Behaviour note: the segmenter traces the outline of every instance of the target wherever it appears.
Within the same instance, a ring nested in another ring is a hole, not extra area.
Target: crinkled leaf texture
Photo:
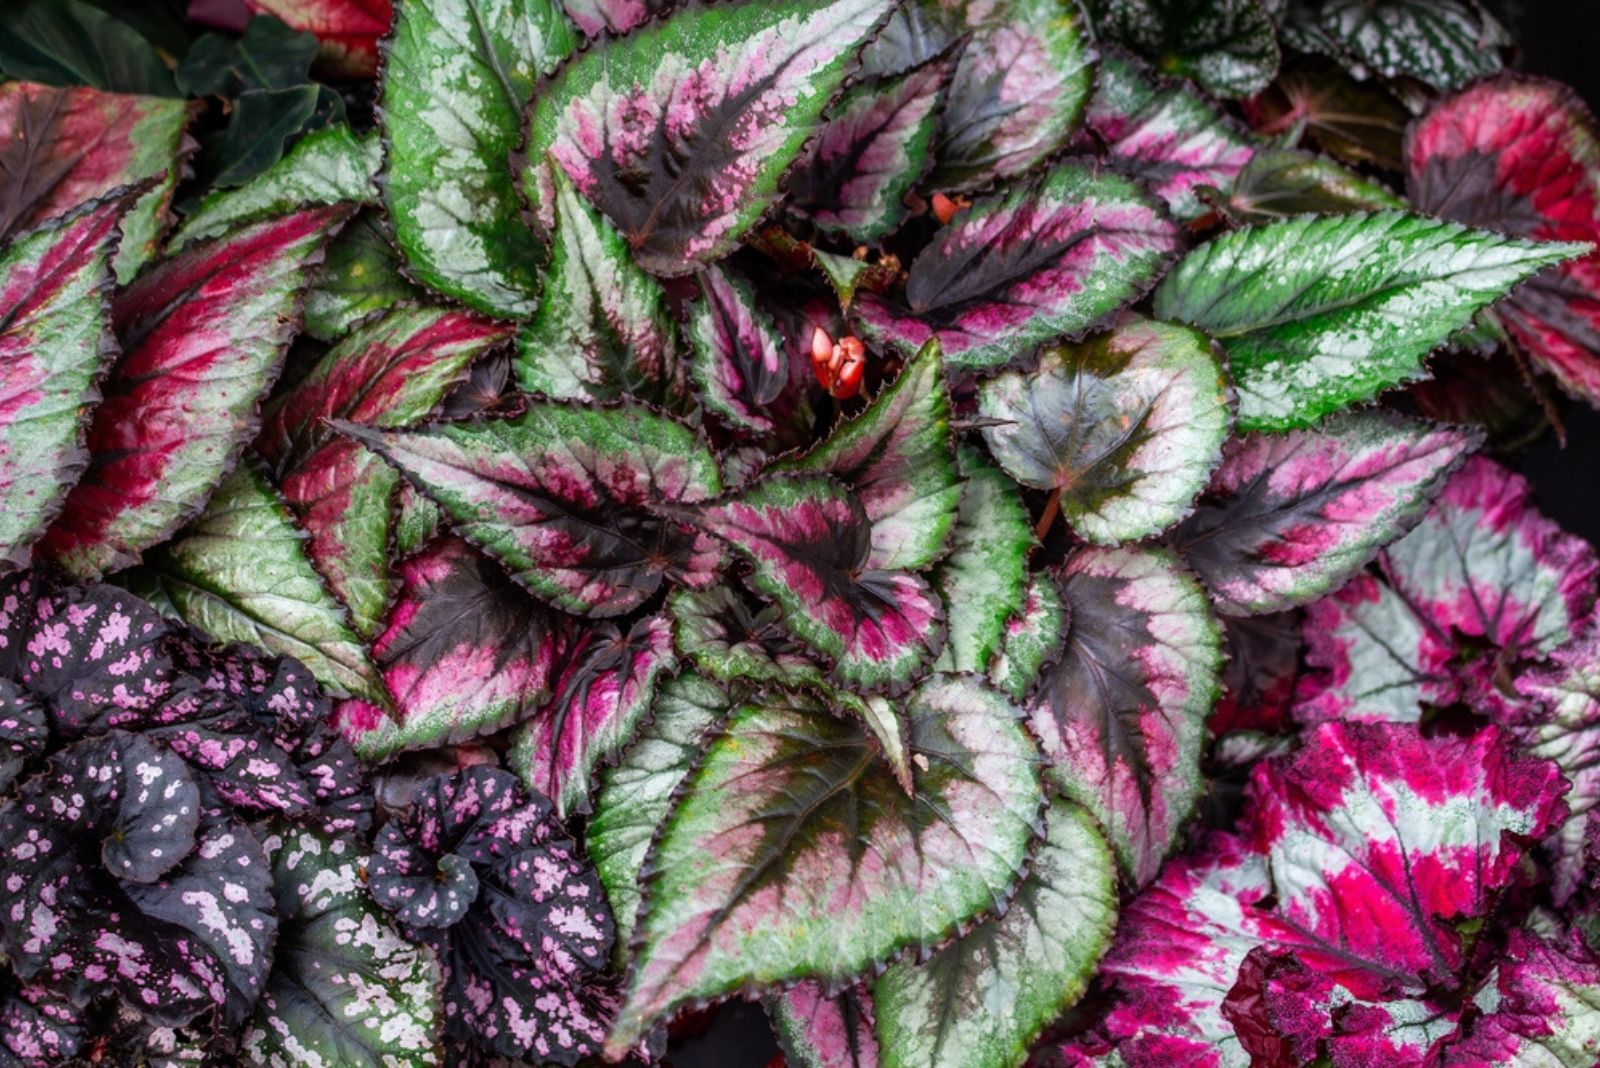
[[[865,338],[910,354],[936,336],[950,367],[974,370],[997,368],[1019,359],[1038,343],[1065,335],[1081,335],[1153,286],[1178,244],[1178,230],[1150,197],[1128,178],[1077,163],[1062,163],[1032,180],[978,201],[944,227],[911,264],[902,299],[865,293],[856,301],[854,322]]]
[[[1229,233],[1193,250],[1164,278],[1154,297],[1154,315],[1197,327],[1224,344],[1239,397],[1239,426],[1248,430],[1282,430],[1311,425],[1326,414],[1372,398],[1385,389],[1425,376],[1424,357],[1469,323],[1473,315],[1546,266],[1589,251],[1584,245],[1530,242],[1407,213],[1392,211],[1299,219]]]
[[[1569,1065],[1586,1065],[1600,1057],[1600,960],[1576,935],[1563,941],[1520,929],[1512,932],[1505,956],[1499,963],[1493,983],[1481,990],[1475,1000],[1486,1014],[1472,1024],[1465,1040],[1446,1046],[1446,1062],[1464,1065],[1525,1065],[1531,1068],[1565,1068]]]
[[[1554,82],[1507,74],[1444,99],[1417,124],[1407,139],[1408,194],[1419,208],[1471,225],[1543,241],[1583,241],[1600,247],[1600,135],[1591,112],[1570,88]],[[1494,309],[1527,353],[1569,392],[1600,405],[1600,249],[1541,273]]]
[[[720,556],[710,541],[650,512],[662,502],[694,502],[715,495],[721,488],[716,458],[693,431],[640,405],[594,408],[535,401],[513,418],[460,424],[439,424],[414,431],[380,431],[337,422],[341,431],[380,454],[445,511],[457,533],[497,559],[520,585],[565,611],[595,617],[620,616],[641,605],[669,577],[692,586],[705,586]]]
[[[890,0],[833,0],[821,4],[799,0],[747,0],[737,3],[688,5],[668,19],[650,23],[624,37],[600,40],[568,63],[534,99],[527,121],[523,191],[536,210],[549,210],[552,165],[565,171],[579,191],[615,222],[643,269],[661,276],[685,275],[731,252],[742,235],[780,197],[780,179],[820,127],[822,112],[855,65],[856,51],[890,13]]]
[[[981,384],[980,413],[988,421],[983,434],[996,461],[1016,480],[1027,486],[1058,491],[1061,513],[1079,535],[1096,544],[1114,544],[1155,535],[1183,518],[1221,460],[1231,421],[1231,391],[1219,360],[1205,336],[1182,326],[1130,318],[1108,334],[1080,345],[1045,348],[1033,372],[1006,372]]]
[[[1097,28],[1108,38],[1125,43],[1172,73],[1186,75],[1212,93],[1235,97],[1250,96],[1265,88],[1277,70],[1280,57],[1273,22],[1262,0],[1090,0]]]
[[[1303,51],[1324,53],[1338,60],[1359,77],[1411,77],[1443,89],[1455,88],[1502,68],[1501,50],[1511,43],[1501,24],[1477,0],[1386,0],[1378,5],[1359,0],[1327,0],[1319,5],[1298,5],[1284,27],[1284,43]]]
[[[914,796],[902,790],[872,735],[853,720],[832,717],[806,700],[772,693],[736,709],[708,746],[701,761],[677,791],[679,798],[651,849],[627,997],[606,1047],[621,1054],[656,1020],[695,1000],[723,997],[745,986],[811,977],[837,983],[909,948],[926,949],[1009,900],[1033,835],[1042,800],[1036,754],[1015,706],[973,676],[933,676],[908,699],[909,745],[917,770]]]
[[[716,585],[704,591],[676,590],[668,598],[675,649],[708,678],[726,684],[743,678],[758,683],[773,683],[793,688],[821,683],[826,672],[784,624],[781,605],[755,603],[737,585]]]

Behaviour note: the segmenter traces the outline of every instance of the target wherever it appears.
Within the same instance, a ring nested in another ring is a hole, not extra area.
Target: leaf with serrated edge
[[[362,644],[350,629],[343,609],[328,591],[306,556],[305,535],[295,527],[286,504],[247,458],[221,486],[202,515],[159,549],[147,554],[146,566],[130,575],[133,590],[171,608],[177,616],[219,642],[238,641],[257,645],[301,661],[325,687],[384,703],[384,687]]]
[[[125,353],[102,387],[106,398],[95,411],[87,437],[91,463],[39,547],[78,579],[137,563],[142,554],[200,512],[254,433],[259,399],[275,382],[300,318],[299,309],[305,286],[327,236],[344,221],[348,208],[318,208],[238,229],[159,262],[114,297],[113,322]]]
[[[83,416],[100,397],[95,385],[118,351],[111,327],[109,292],[113,283],[110,260],[119,238],[118,223],[127,205],[125,197],[89,205],[65,218],[18,237],[0,251],[0,393],[0,494],[6,505],[0,513],[0,572],[29,564],[32,544],[59,512],[68,491],[88,462],[83,446]]]
[[[989,678],[1016,701],[1023,701],[1034,688],[1046,666],[1061,653],[1068,620],[1068,610],[1062,599],[1059,585],[1052,576],[1036,572],[1029,575],[1019,608],[1006,622],[1000,638],[1000,643],[988,668]]]
[[[1501,50],[1512,43],[1503,27],[1474,0],[1386,0],[1376,5],[1365,0],[1329,0],[1304,10],[1305,18],[1290,20],[1285,27],[1285,43],[1302,51],[1326,52],[1364,79],[1376,74],[1385,78],[1412,77],[1441,89],[1454,88],[1499,70],[1503,64]]]
[[[612,400],[624,396],[653,401],[667,401],[679,388],[677,344],[661,285],[636,265],[626,242],[605,217],[579,195],[563,171],[555,175],[553,251],[538,309],[519,332],[515,372],[523,390],[557,399]]]
[[[651,707],[651,719],[614,767],[601,773],[594,814],[589,820],[585,839],[589,854],[603,883],[616,923],[618,956],[626,956],[640,898],[640,873],[657,827],[666,819],[679,786],[702,752],[701,737],[734,706],[720,687],[691,673],[663,682]]]
[[[637,405],[600,409],[535,402],[514,418],[464,424],[442,424],[415,431],[378,431],[337,422],[338,429],[382,455],[445,510],[457,533],[494,556],[521,585],[565,611],[596,617],[623,615],[643,603],[669,575],[692,586],[705,586],[719,557],[714,546],[649,512],[663,502],[697,502],[720,491],[717,464],[708,447],[688,428]]]
[[[1304,604],[1340,587],[1381,549],[1417,523],[1450,474],[1478,443],[1478,435],[1377,412],[1358,412],[1332,417],[1316,428],[1281,435],[1249,434],[1231,441],[1198,511],[1173,534],[1173,544],[1206,584],[1220,612],[1256,615]]]
[[[1382,185],[1325,158],[1295,149],[1260,150],[1237,176],[1225,200],[1218,206],[1231,218],[1246,224],[1270,223],[1307,214],[1330,214],[1404,208],[1406,203]]]
[[[567,13],[584,33],[592,37],[603,36],[608,31],[612,34],[620,35],[632,30],[671,5],[672,0],[563,0]]]
[[[870,525],[860,501],[835,479],[817,475],[783,475],[766,478],[725,498],[683,512],[686,518],[737,548],[755,566],[750,581],[761,594],[780,605],[783,625],[831,666],[833,676],[853,687],[896,694],[908,689],[943,646],[943,605],[921,576],[908,571],[871,568]]]
[[[520,318],[534,311],[539,244],[524,223],[514,188],[509,155],[519,144],[523,111],[538,85],[576,46],[579,40],[556,0],[408,0],[400,5],[387,46],[377,111],[388,150],[383,182],[384,200],[409,269],[417,280],[489,314]]]
[[[625,634],[611,624],[594,624],[569,656],[552,698],[533,719],[518,729],[507,763],[531,789],[551,799],[560,818],[588,810],[591,781],[597,768],[629,743],[648,714],[659,679],[676,671],[671,624],[665,615],[658,614],[639,621]]]
[[[242,1055],[251,1065],[400,1063],[417,1066],[440,1064],[438,1034],[444,1013],[437,994],[441,980],[438,961],[431,948],[408,941],[366,892],[363,875],[366,860],[353,842],[276,821],[264,844],[273,863],[280,928],[271,975],[240,1041]]]
[[[689,306],[685,332],[691,348],[690,373],[699,398],[709,409],[737,428],[762,433],[772,431],[775,422],[764,410],[781,396],[789,382],[789,358],[785,342],[768,315],[756,305],[753,287],[741,277],[713,265],[699,276],[701,294]]]
[[[857,300],[853,322],[864,338],[912,354],[933,336],[941,340],[946,363],[958,369],[988,369],[1010,363],[1044,340],[1083,333],[1152,286],[1179,242],[1178,229],[1131,179],[1076,163],[1063,163],[1035,179],[978,201],[946,225],[910,265],[903,302],[867,292]]]
[[[378,210],[369,208],[358,213],[327,247],[324,263],[306,293],[304,334],[325,342],[336,340],[367,315],[402,304],[425,301],[426,294],[403,277],[399,262]]]
[[[1055,799],[1047,813],[1045,839],[1004,917],[988,919],[924,963],[904,962],[894,965],[871,985],[881,1045],[881,1068],[922,1068],[929,1065],[960,1065],[964,1068],[1014,1068],[1026,1059],[1027,1051],[1042,1029],[1073,1005],[1083,993],[1111,939],[1117,911],[1116,865],[1093,817],[1077,804]]]
[[[956,455],[964,482],[956,523],[951,534],[949,554],[937,565],[931,578],[945,605],[948,639],[939,665],[946,670],[984,672],[1000,647],[1007,620],[1023,608],[1028,575],[1027,556],[1037,544],[1030,517],[1012,483],[974,447],[962,445]]]
[[[1025,486],[1059,491],[1061,513],[1079,535],[1094,543],[1112,544],[1154,535],[1184,518],[1220,460],[1231,420],[1227,378],[1206,337],[1194,331],[1166,323],[1133,319],[1091,342],[1045,349],[1031,373],[1006,372],[982,384],[978,401],[982,417],[995,422],[982,430],[997,463]]]
[[[1097,28],[1105,38],[1121,41],[1157,63],[1163,70],[1189,77],[1207,90],[1223,96],[1246,97],[1265,89],[1277,70],[1280,57],[1274,25],[1261,0],[1089,0]]]
[[[856,724],[774,695],[739,708],[711,743],[699,767],[687,779],[646,863],[648,885],[626,1000],[606,1047],[612,1055],[625,1052],[653,1021],[694,1000],[722,997],[744,986],[810,976],[826,982],[843,980],[907,948],[929,949],[962,925],[1001,907],[1011,893],[1032,839],[1041,801],[1037,756],[1015,709],[1004,697],[970,676],[933,676],[907,702],[911,751],[918,768],[916,795],[909,798],[879,758],[877,744]]]
[[[828,473],[844,481],[858,496],[871,524],[871,549],[866,565],[874,569],[921,569],[943,553],[954,522],[962,490],[950,441],[950,400],[939,343],[931,340],[908,362],[894,384],[883,390],[859,416],[836,427],[825,440],[801,457],[779,461],[772,470]]]
[[[667,607],[672,618],[675,648],[702,673],[718,682],[729,683],[741,678],[798,688],[822,682],[824,669],[807,655],[800,643],[785,630],[779,605],[753,606],[736,585],[715,585],[703,591],[677,589],[668,594]]]
[[[1201,587],[1164,549],[1084,549],[1069,557],[1059,572],[1062,596],[1070,611],[1061,659],[1048,669],[1029,707],[1031,722],[1051,760],[1050,779],[1065,796],[1084,805],[1102,822],[1125,875],[1137,886],[1153,878],[1205,786],[1199,763],[1206,738],[1206,718],[1218,694],[1222,636]]]
[[[573,59],[541,90],[529,111],[522,188],[535,211],[547,211],[551,189],[548,157],[619,227],[643,269],[662,276],[681,276],[730,253],[743,233],[779,198],[781,177],[820,127],[822,111],[854,66],[857,49],[889,14],[892,0],[746,0],[742,3],[690,4],[667,19],[646,24],[625,37],[600,41]]]
[[[875,1012],[869,992],[863,986],[851,986],[830,996],[822,984],[806,979],[766,999],[767,1012],[787,1066],[791,1068],[880,1068],[880,1052],[875,1030]]]
[[[356,631],[370,638],[380,626],[393,581],[389,563],[393,511],[400,476],[372,452],[332,432],[324,420],[338,418],[381,427],[410,426],[427,419],[465,375],[473,361],[509,336],[509,328],[466,312],[434,307],[401,307],[363,324],[337,343],[287,392],[272,400],[265,413],[257,447],[273,469],[284,496],[311,537],[307,552],[336,595],[349,608]]]
[[[1524,241],[1421,216],[1393,211],[1319,218],[1309,217],[1229,233],[1193,250],[1167,275],[1154,295],[1154,315],[1197,327],[1224,344],[1239,397],[1239,426],[1247,430],[1281,430],[1310,425],[1328,413],[1373,397],[1383,390],[1425,376],[1424,357],[1471,321],[1472,316],[1544,267],[1589,251],[1588,246]]]

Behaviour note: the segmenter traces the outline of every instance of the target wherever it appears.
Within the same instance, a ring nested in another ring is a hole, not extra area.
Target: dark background
[[[1541,509],[1567,530],[1600,544],[1600,414],[1585,405],[1557,400],[1567,439],[1564,449],[1551,433],[1520,458],[1520,469],[1533,481]],[[1507,12],[1523,49],[1520,68],[1571,84],[1591,107],[1600,112],[1600,7],[1590,8],[1591,0],[1525,0],[1520,11]],[[674,1043],[670,1059],[673,1068],[763,1068],[778,1051],[759,1005],[730,1002],[709,1022],[711,1028],[699,1037]]]

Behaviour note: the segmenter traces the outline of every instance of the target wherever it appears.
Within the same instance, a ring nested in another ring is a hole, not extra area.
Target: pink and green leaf
[[[667,607],[672,620],[675,648],[702,674],[726,685],[742,679],[794,688],[822,683],[825,671],[785,627],[780,606],[752,604],[736,585],[715,585],[703,591],[677,589],[668,596]]]
[[[876,1035],[875,1014],[870,992],[864,985],[850,986],[830,996],[826,987],[816,981],[804,980],[768,998],[765,1005],[786,1064],[792,1068],[881,1068],[880,1049]]]
[[[1031,722],[1051,763],[1050,780],[1068,798],[1085,806],[1102,824],[1126,876],[1136,886],[1153,879],[1205,786],[1199,763],[1206,738],[1206,719],[1217,697],[1221,661],[1221,632],[1199,584],[1163,549],[1084,549],[1070,556],[1057,574],[1068,616],[1062,657],[1048,669],[1029,705]]]
[[[1173,536],[1177,549],[1206,584],[1220,611],[1237,615],[1271,612],[1307,603],[1342,586],[1384,547],[1414,526],[1479,439],[1475,434],[1376,412],[1358,412],[1329,418],[1316,428],[1279,435],[1247,434],[1226,444],[1224,458],[1196,512]]]
[[[865,339],[911,354],[937,336],[949,366],[969,370],[997,368],[1019,360],[1039,343],[1066,335],[1081,335],[1153,286],[1179,243],[1178,230],[1147,194],[1129,179],[1073,162],[1053,167],[1038,178],[978,201],[946,225],[911,264],[903,297],[864,294],[858,299],[853,321]]]
[[[835,718],[799,699],[770,695],[735,711],[683,785],[646,863],[647,891],[626,1000],[606,1047],[620,1055],[657,1019],[694,1000],[721,997],[747,985],[808,977],[837,983],[913,947],[924,950],[1002,906],[1014,890],[1043,803],[1036,754],[1014,706],[971,676],[934,676],[907,701],[917,792],[909,798],[881,757],[872,735],[853,720]]]
[[[601,764],[613,759],[634,738],[650,711],[659,681],[677,671],[671,623],[663,613],[639,621],[625,634],[612,623],[593,624],[574,644],[548,703],[518,730],[507,762],[533,790],[550,798],[560,818],[589,810],[592,781]]]
[[[1033,572],[1028,575],[1019,607],[1006,621],[988,671],[991,681],[1018,702],[1024,701],[1039,682],[1045,669],[1061,655],[1070,611],[1062,597],[1060,587],[1055,578],[1047,574]]]
[[[698,396],[708,409],[737,429],[763,434],[774,429],[774,420],[766,409],[777,401],[789,383],[790,366],[784,338],[756,302],[753,287],[740,276],[713,264],[699,275],[700,296],[689,305],[686,332],[691,351],[689,371]]]
[[[357,213],[327,246],[325,259],[305,297],[305,334],[318,340],[332,343],[369,314],[405,303],[421,303],[427,295],[403,276],[394,244],[378,211],[369,208]]]
[[[1487,1068],[1494,1065],[1526,1065],[1532,1068],[1563,1068],[1567,1065],[1585,1065],[1600,1058],[1600,959],[1575,936],[1563,941],[1520,930],[1512,932],[1505,956],[1498,962],[1494,979],[1475,999],[1484,1009],[1484,1016],[1472,1023],[1464,1040],[1446,1045],[1443,1062],[1465,1068]]]
[[[708,447],[687,427],[639,406],[588,408],[535,401],[516,417],[461,424],[440,424],[413,431],[380,431],[340,422],[339,430],[381,455],[443,509],[457,533],[496,558],[519,584],[565,611],[595,617],[624,615],[646,601],[668,577],[696,588],[706,584],[721,555],[710,541],[652,513],[658,505],[702,501],[721,490],[717,464]]]
[[[303,293],[327,239],[345,220],[347,208],[319,208],[240,228],[161,261],[116,295],[111,310],[124,355],[102,387],[105,399],[96,410],[87,435],[91,463],[40,544],[43,553],[80,578],[131,565],[201,511],[255,432],[259,400],[278,378],[291,337],[297,332]]]
[[[1060,511],[1078,535],[1097,544],[1113,544],[1155,535],[1184,518],[1220,461],[1231,423],[1231,391],[1220,360],[1204,336],[1182,326],[1130,318],[1110,333],[1084,344],[1044,348],[1033,372],[1004,372],[980,386],[979,410],[988,422],[983,433],[998,464],[1023,485],[1059,492]]]
[[[855,65],[856,52],[890,14],[890,0],[832,0],[823,4],[791,0],[685,7],[671,18],[645,24],[626,36],[598,41],[563,67],[536,97],[528,116],[522,189],[537,213],[551,210],[551,165],[565,171],[579,191],[617,225],[641,267],[658,276],[682,276],[730,253],[747,230],[780,198],[782,177],[822,125],[822,113]]]
[[[96,385],[119,351],[112,333],[109,292],[114,280],[109,263],[119,240],[118,223],[127,207],[126,195],[95,203],[11,241],[0,252],[0,321],[6,324],[0,335],[0,491],[7,505],[0,514],[0,569],[27,566],[32,544],[58,514],[67,493],[89,461],[83,445],[85,416],[99,398]]]
[[[615,35],[625,34],[671,6],[671,0],[562,0],[567,13],[583,33],[591,37],[603,36],[608,32]]]
[[[378,71],[380,55],[379,41],[388,33],[393,15],[391,0],[244,0],[245,5],[252,13],[272,15],[297,30],[313,33],[320,43],[319,69],[340,78],[370,78]]]

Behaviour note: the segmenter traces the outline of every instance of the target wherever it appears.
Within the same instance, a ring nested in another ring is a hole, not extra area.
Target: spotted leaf
[[[1117,912],[1115,863],[1093,817],[1072,802],[1055,800],[1048,811],[1044,840],[1004,917],[988,919],[922,964],[903,962],[892,967],[871,986],[881,1040],[883,1067],[959,1064],[973,1068],[1010,1068],[1024,1061],[1035,1037],[1081,997],[1109,943]]]
[[[163,546],[147,555],[146,565],[129,575],[129,586],[170,613],[217,640],[252,643],[303,662],[322,684],[336,691],[383,702],[383,684],[363,645],[348,625],[343,607],[332,597],[307,557],[305,535],[296,528],[286,505],[251,462],[244,463],[223,483],[203,514]]]
[[[1101,821],[1124,873],[1137,885],[1153,878],[1205,785],[1198,765],[1206,737],[1205,722],[1217,695],[1221,664],[1220,631],[1198,583],[1165,551],[1148,549],[1084,549],[1069,557],[1058,573],[1066,611],[1065,647],[1058,662],[1048,668],[1028,707],[1032,724],[1052,762],[1050,777],[1063,795],[1084,805]]]
[[[1583,241],[1600,247],[1600,137],[1592,114],[1571,89],[1559,83],[1506,74],[1445,99],[1418,122],[1407,142],[1408,195],[1421,209],[1471,225],[1541,241]],[[1600,250],[1544,271],[1495,308],[1495,313],[1534,361],[1555,376],[1564,389],[1594,404],[1600,404]]]
[[[378,102],[381,129],[389,146],[383,181],[384,200],[408,268],[415,279],[486,314],[523,318],[534,310],[538,286],[539,243],[524,224],[513,184],[510,155],[520,141],[522,113],[541,78],[552,73],[579,40],[556,0],[414,0],[400,5],[388,43]]]
[[[501,569],[459,539],[443,537],[397,566],[400,588],[372,653],[392,702],[392,712],[369,701],[348,701],[338,712],[339,727],[364,759],[385,759],[405,750],[466,742],[501,729],[531,715],[552,696],[568,642],[550,611],[510,583]]]
[[[287,502],[310,537],[307,553],[334,593],[350,610],[354,628],[365,638],[377,633],[391,590],[389,555],[399,475],[372,452],[330,430],[325,420],[348,419],[374,427],[402,427],[425,421],[466,375],[472,362],[509,337],[510,329],[471,314],[437,307],[401,307],[359,326],[330,349],[292,388],[267,406],[257,448],[272,467]]]
[[[380,454],[444,510],[458,534],[493,555],[521,585],[565,611],[597,617],[624,615],[648,599],[668,576],[694,586],[704,585],[719,556],[712,544],[649,512],[658,502],[695,502],[721,489],[716,462],[708,447],[688,428],[636,405],[597,410],[535,401],[516,417],[465,424],[442,424],[415,431],[380,431],[339,423],[341,431]]]
[[[735,428],[763,434],[774,429],[774,420],[766,411],[783,393],[789,382],[790,367],[785,342],[768,315],[756,303],[752,286],[742,278],[713,265],[699,276],[701,294],[689,307],[686,331],[691,349],[689,371],[700,399],[706,406]]]
[[[75,576],[85,577],[137,563],[141,555],[201,511],[254,433],[258,401],[276,380],[299,319],[300,299],[324,243],[348,213],[345,208],[318,208],[238,229],[161,261],[116,295],[111,310],[124,355],[102,387],[105,399],[96,410],[88,432],[90,465],[39,546]]]
[[[786,1063],[798,1068],[880,1068],[880,1048],[875,1032],[875,1014],[870,992],[863,986],[851,986],[831,996],[822,984],[807,979],[770,997],[765,1004]]]
[[[1245,97],[1264,89],[1277,71],[1279,56],[1274,24],[1260,0],[1090,0],[1096,27],[1104,36],[1132,47],[1166,72],[1187,76],[1209,91],[1223,96]]]
[[[0,320],[7,324],[0,336],[0,492],[7,505],[0,513],[0,568],[24,567],[31,559],[31,545],[57,515],[70,488],[88,462],[82,445],[85,416],[99,396],[96,384],[118,352],[110,323],[111,257],[118,242],[118,221],[127,206],[126,198],[113,198],[87,207],[15,239],[0,252]]]
[[[686,7],[671,18],[646,24],[627,36],[598,42],[562,69],[536,99],[529,112],[523,190],[537,210],[549,211],[551,165],[567,172],[579,191],[615,222],[641,267],[655,275],[682,276],[731,252],[742,235],[780,197],[780,179],[820,127],[822,112],[854,66],[857,49],[889,14],[890,0],[834,0],[820,5],[802,0],[748,1],[736,4]]]
[[[860,500],[827,475],[773,476],[724,498],[682,513],[701,528],[728,542],[753,564],[752,585],[781,608],[783,625],[831,667],[832,675],[848,685],[895,694],[905,691],[943,646],[944,634],[943,606],[923,578],[911,572],[872,567],[871,526]]]
[[[747,983],[774,983],[806,976],[837,983],[909,947],[928,948],[1009,898],[1042,803],[1035,755],[1015,707],[972,677],[934,676],[907,701],[911,751],[918,768],[915,796],[906,795],[862,726],[776,695],[736,709],[685,784],[647,859],[648,897],[640,920],[628,994],[606,1047],[620,1054],[654,1021],[695,998],[719,998]]]
[[[1600,626],[1590,621],[1575,639],[1554,650],[1549,663],[1523,673],[1515,682],[1518,693],[1536,703],[1536,708],[1517,718],[1509,728],[1530,754],[1554,761],[1573,787],[1567,796],[1568,817],[1547,842],[1555,863],[1551,889],[1557,904],[1565,904],[1584,879],[1587,840],[1600,840],[1600,832],[1595,831],[1600,803]]]
[[[648,715],[659,679],[676,671],[671,622],[662,614],[638,622],[625,635],[612,624],[596,624],[579,639],[555,687],[555,695],[534,719],[518,730],[509,763],[534,790],[552,799],[558,816],[588,810],[592,780],[601,763],[613,758],[631,741]]]
[[[44,710],[37,698],[25,688],[9,679],[0,679],[0,794],[6,793],[26,766],[45,751],[49,740],[49,723]]]
[[[1455,88],[1501,69],[1503,51],[1511,42],[1503,26],[1475,0],[1384,0],[1380,4],[1359,0],[1326,0],[1316,5],[1293,4],[1284,28],[1285,43],[1304,52],[1319,52],[1337,59],[1358,77],[1410,77],[1442,89]]]
[[[391,0],[244,0],[245,6],[252,12],[272,15],[294,29],[314,33],[320,44],[319,70],[341,77],[369,77],[377,72],[379,64],[379,40],[389,31],[393,13]]]
[[[874,569],[924,568],[944,552],[962,491],[950,442],[950,402],[940,344],[930,341],[910,360],[892,385],[882,391],[860,415],[835,427],[828,437],[805,455],[773,465],[773,470],[827,473],[843,480],[859,498],[871,526],[867,566]]]
[[[1424,358],[1470,321],[1473,315],[1543,268],[1587,251],[1587,246],[1524,241],[1411,214],[1391,211],[1294,220],[1229,233],[1193,250],[1167,275],[1155,293],[1154,315],[1195,326],[1224,344],[1239,397],[1239,422],[1242,429],[1279,430],[1310,425],[1327,413],[1373,397],[1384,389],[1425,376]]]
[[[961,369],[997,368],[1018,359],[1040,342],[1065,335],[1081,335],[1154,284],[1179,241],[1176,228],[1131,180],[1073,163],[1059,164],[1033,181],[1016,183],[1010,191],[984,198],[956,217],[912,262],[902,298],[863,294],[856,303],[855,323],[865,338],[911,354],[936,335],[949,365]]]
[[[194,144],[184,136],[190,113],[189,105],[180,99],[104,92],[88,87],[59,88],[11,80],[0,87],[0,174],[4,174],[8,193],[0,211],[0,242],[122,188],[149,183],[126,209],[121,240],[111,259],[118,282],[124,284],[155,254],[182,161]]]
[[[1279,435],[1249,434],[1227,443],[1225,458],[1197,512],[1174,535],[1175,546],[1206,584],[1221,611],[1236,614],[1271,612],[1306,603],[1339,587],[1372,559],[1378,550],[1413,527],[1477,441],[1474,435],[1372,411],[1332,417],[1315,429]]]

